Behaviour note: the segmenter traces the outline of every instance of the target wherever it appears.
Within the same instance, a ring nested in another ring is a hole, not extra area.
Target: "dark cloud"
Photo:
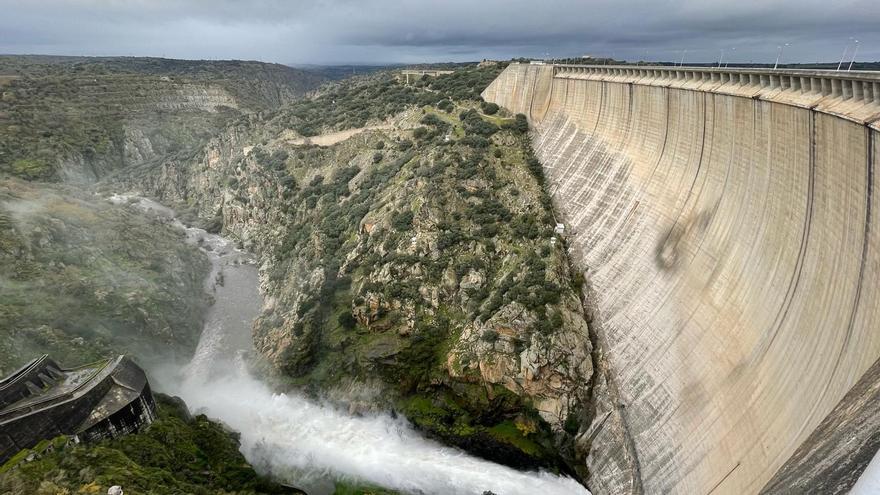
[[[686,49],[686,61],[715,61],[725,49],[726,58],[735,62],[766,62],[774,60],[778,46],[790,43],[783,54],[785,62],[837,61],[851,37],[859,40],[859,60],[880,60],[880,0],[724,0],[477,0],[317,0],[313,1],[153,0],[0,0],[0,53],[29,53],[107,55],[146,55],[185,58],[236,58],[305,63],[355,63],[439,61],[540,56],[612,55],[633,60],[678,60]]]

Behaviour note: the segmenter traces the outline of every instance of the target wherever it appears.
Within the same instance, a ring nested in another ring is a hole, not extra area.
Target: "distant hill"
[[[343,65],[333,65],[299,64],[291,63],[286,65],[291,67],[315,74],[328,80],[339,80],[348,78],[353,76],[366,75],[382,71],[390,70],[413,69],[453,69],[473,66],[476,62],[464,62],[460,63],[444,62],[442,63],[402,64],[368,65],[359,65],[355,64]]]
[[[324,75],[280,65],[249,61],[199,61],[156,58],[108,57],[0,56],[0,171],[28,179],[92,181],[112,170],[176,152],[194,149],[232,119],[244,114],[275,108],[295,101],[327,80]]]
[[[301,70],[332,81],[340,80],[354,76],[365,75],[385,70],[399,68],[403,66],[398,64],[386,65],[326,65],[304,64],[296,64],[292,63],[287,65],[298,70]]]

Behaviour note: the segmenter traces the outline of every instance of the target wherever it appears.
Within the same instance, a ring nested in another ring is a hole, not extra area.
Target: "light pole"
[[[786,43],[783,45],[778,46],[778,50],[775,64],[774,65],[773,70],[777,70],[778,64],[779,62],[785,47],[790,46],[790,43]]]
[[[725,50],[723,49],[721,49],[721,54],[718,65],[718,68],[721,68],[724,56]]]
[[[859,46],[859,42],[856,38],[856,40],[854,40],[855,47],[851,61],[847,70],[847,72],[851,70],[855,60],[858,50]]]
[[[843,63],[850,44],[854,39],[853,37],[850,37],[849,40],[845,46],[844,50],[837,68],[837,71],[840,71],[841,67]]]
[[[683,67],[683,64],[685,56],[687,52],[687,51],[685,48],[682,52],[681,58],[680,62],[679,67]]]
[[[728,61],[725,65],[725,68],[729,67],[729,59],[732,57],[728,57]],[[736,48],[737,47],[734,47],[730,49],[732,50],[730,51],[735,52]]]

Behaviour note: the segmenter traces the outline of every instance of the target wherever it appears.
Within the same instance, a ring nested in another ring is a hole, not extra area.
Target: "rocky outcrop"
[[[562,324],[547,338],[529,331],[537,325],[534,314],[517,302],[504,306],[487,321],[466,325],[460,337],[446,358],[451,377],[467,379],[476,370],[482,382],[501,385],[519,395],[530,397],[541,416],[560,431],[574,408],[582,406],[593,371],[590,353],[591,349],[587,327],[578,299],[570,299],[563,304]]]

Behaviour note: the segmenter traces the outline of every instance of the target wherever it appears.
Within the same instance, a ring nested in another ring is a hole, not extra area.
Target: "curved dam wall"
[[[530,65],[512,64],[482,93],[485,99],[528,116],[533,126],[533,146],[545,168],[554,201],[564,217],[573,259],[584,269],[593,291],[594,319],[618,396],[617,410],[628,436],[633,458],[620,460],[622,448],[595,423],[589,465],[593,493],[620,492],[722,494],[807,491],[810,476],[822,476],[808,464],[798,464],[812,443],[831,450],[822,455],[827,462],[849,462],[858,473],[877,449],[878,431],[860,431],[845,439],[833,439],[835,428],[818,435],[817,428],[833,410],[850,426],[865,423],[864,401],[854,405],[842,400],[880,357],[880,233],[877,172],[880,153],[880,78],[868,73]],[[846,480],[823,494],[847,489]]]

